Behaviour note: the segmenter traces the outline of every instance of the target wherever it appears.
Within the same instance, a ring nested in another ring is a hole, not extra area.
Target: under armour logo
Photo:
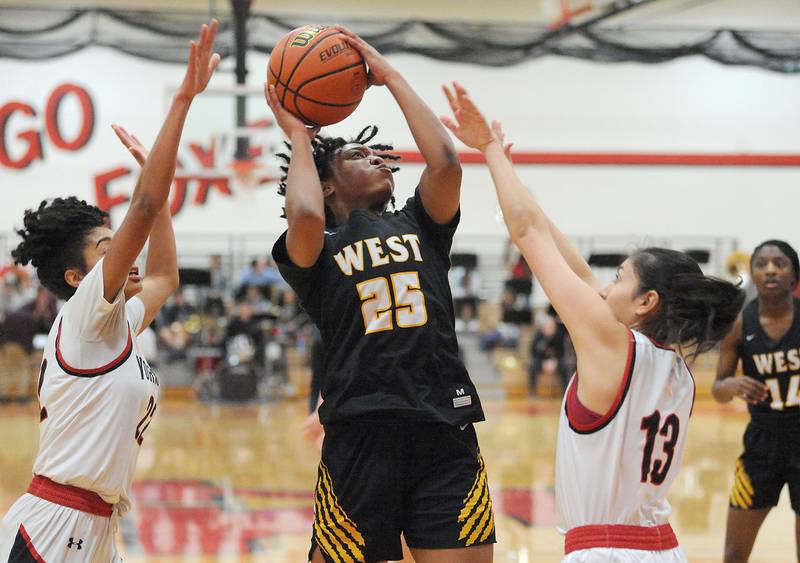
[[[80,540],[75,541],[73,537],[70,537],[69,540],[67,547],[71,549],[75,545],[77,550],[81,550],[82,549],[83,539],[78,539]]]

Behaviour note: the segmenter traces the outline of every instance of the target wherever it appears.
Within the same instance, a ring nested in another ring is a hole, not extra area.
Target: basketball
[[[309,125],[318,126],[328,125],[341,121],[353,112],[360,102],[367,86],[366,66],[359,52],[350,46],[343,34],[333,28],[319,25],[306,25],[290,32],[277,43],[271,54],[268,65],[268,83],[276,88],[276,93],[283,107]]]

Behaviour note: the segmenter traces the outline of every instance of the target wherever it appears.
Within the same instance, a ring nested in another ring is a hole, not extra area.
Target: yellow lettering
[[[385,265],[389,263],[389,258],[383,255],[383,250],[380,239],[376,237],[365,240],[370,256],[372,263],[372,267],[375,267]]]
[[[785,353],[782,351],[778,351],[774,353],[775,359],[775,369],[776,373],[781,373],[787,371],[787,366],[785,362]]]
[[[790,349],[787,353],[787,357],[789,364],[789,369],[793,371],[800,369],[800,356],[798,353],[798,349]]]
[[[395,262],[406,262],[409,258],[409,252],[405,245],[401,241],[400,237],[392,236],[386,239],[387,246],[391,249],[390,255]]]
[[[772,362],[773,364],[773,356],[770,354],[760,354],[752,356],[758,370],[761,375],[767,374],[771,374],[773,369]]]
[[[345,275],[350,276],[353,274],[353,270],[363,271],[364,267],[363,245],[361,240],[355,243],[347,246],[341,251],[334,256],[335,261]]]
[[[411,244],[414,255],[415,261],[419,262],[423,261],[420,251],[419,243],[419,239],[417,235],[410,234],[412,235],[403,235],[403,240]]]

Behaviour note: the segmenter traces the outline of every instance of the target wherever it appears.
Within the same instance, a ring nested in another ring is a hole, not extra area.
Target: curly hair
[[[355,143],[365,145],[372,150],[379,151],[378,156],[386,160],[399,161],[401,156],[386,151],[391,151],[395,148],[390,144],[384,144],[378,143],[367,145],[378,133],[378,126],[370,125],[361,130],[356,137],[349,139],[338,137],[327,137],[317,134],[311,142],[313,158],[320,180],[325,182],[332,174],[334,156],[339,149],[348,144]],[[286,163],[280,167],[283,173],[280,180],[278,192],[281,196],[285,196],[289,165],[291,160],[290,154],[277,152],[276,156]],[[325,209],[326,228],[336,228],[336,222],[332,211],[326,204]],[[392,173],[399,171],[399,167],[390,166]],[[394,206],[396,198],[392,197],[389,204]],[[291,143],[285,142],[287,148],[291,153]],[[286,218],[285,209],[280,217]]]
[[[37,209],[27,209],[24,214],[24,228],[16,231],[22,240],[11,253],[15,263],[21,265],[32,264],[42,285],[61,299],[68,299],[75,293],[75,288],[69,285],[64,278],[64,272],[72,267],[85,271],[86,265],[83,253],[85,238],[91,230],[104,225],[109,214],[75,196],[42,201]]]

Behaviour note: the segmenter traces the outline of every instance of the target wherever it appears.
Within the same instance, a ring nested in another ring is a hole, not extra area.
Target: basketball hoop
[[[253,189],[258,185],[259,181],[256,175],[257,169],[262,167],[263,165],[253,159],[236,159],[228,166],[232,169],[234,180],[236,185],[246,189]]]

